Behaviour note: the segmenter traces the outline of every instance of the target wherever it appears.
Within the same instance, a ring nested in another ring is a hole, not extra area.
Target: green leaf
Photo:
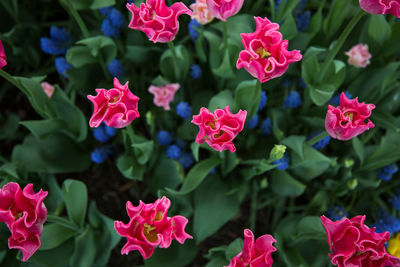
[[[177,58],[177,66],[175,66],[173,55],[170,49],[165,50],[160,59],[160,69],[162,73],[168,80],[173,81],[183,81],[187,76],[189,70],[190,64],[190,55],[186,47],[182,45],[177,45],[179,46],[175,46],[175,50]]]
[[[299,3],[299,0],[293,0],[289,1],[281,2],[277,14],[277,21],[280,22],[284,19],[290,14],[292,13],[292,12],[296,7]],[[286,40],[286,37],[285,38]]]
[[[87,206],[87,189],[84,183],[80,181],[69,179],[64,181],[62,188],[63,196],[65,203],[68,215],[69,219],[81,227],[83,226],[86,214]]]
[[[219,229],[237,213],[239,209],[239,203],[237,197],[234,195],[227,195],[228,188],[216,177],[210,177],[195,191],[194,198],[194,223],[193,228],[195,240],[199,242],[203,241],[206,238],[213,234]],[[214,218],[211,221],[210,218]]]
[[[145,170],[145,166],[139,164],[133,156],[129,155],[123,155],[119,157],[118,156],[116,163],[119,170],[124,176],[125,177],[129,179],[137,180],[141,181],[143,179],[143,175]]]
[[[295,174],[301,177],[306,180],[310,180],[315,178],[325,172],[330,166],[331,160],[323,154],[311,147],[306,145],[304,148],[304,157],[303,159],[299,156],[297,154],[293,154],[292,159],[293,163],[292,164],[292,168]]]
[[[281,144],[285,145],[291,149],[302,159],[304,159],[304,149],[303,147],[306,139],[305,136],[290,136],[286,138],[282,140],[281,139]]]
[[[224,109],[226,106],[233,107],[234,102],[231,91],[229,90],[223,90],[213,97],[212,97],[208,106],[208,109],[212,112],[216,110],[217,109]]]
[[[205,52],[204,39],[204,26],[201,26],[200,32],[199,36],[196,41],[195,47],[198,58],[199,56],[200,61],[205,62],[207,61],[207,57]]]
[[[295,238],[294,243],[301,242],[299,241],[313,239],[321,240],[325,240],[326,238],[326,233],[321,223],[320,218],[321,217],[315,216],[307,216],[302,218],[299,222],[297,226],[297,235]]]
[[[97,240],[95,239],[94,232],[91,227],[86,227],[84,232],[75,238],[75,247],[74,252],[69,262],[71,266],[84,267],[91,266],[95,260],[96,254],[96,244]]]
[[[183,184],[179,192],[166,188],[169,192],[181,195],[187,194],[196,189],[202,182],[212,169],[218,165],[221,161],[221,159],[214,157],[212,157],[201,161],[193,166],[185,178]]]
[[[73,7],[78,10],[89,9],[92,4],[93,0],[62,0],[62,2],[69,1],[70,1]]]
[[[92,9],[96,10],[100,8],[112,6],[116,5],[115,4],[115,0],[94,0],[90,7]]]
[[[42,250],[38,251],[35,253],[33,255],[29,260],[29,262],[32,262],[42,264],[41,266],[64,267],[71,257],[74,250],[74,239],[70,238],[65,242],[61,243],[61,245],[53,249],[47,250]]]
[[[390,25],[386,20],[385,16],[383,15],[375,15],[369,17],[368,35],[377,43],[381,45],[390,37],[391,33],[391,29]]]
[[[181,267],[188,266],[196,256],[200,248],[194,244],[196,243],[192,240],[186,240],[184,244],[180,244],[176,241],[173,241],[171,246],[167,249],[163,249],[157,248],[155,252],[149,259],[145,260],[145,267]]]
[[[43,230],[41,237],[41,246],[38,250],[47,250],[52,249],[58,246],[65,241],[78,233],[74,230],[69,228],[67,228],[61,225],[52,223],[53,224],[48,224],[44,225]]]
[[[229,261],[239,253],[243,250],[244,241],[242,238],[238,238],[229,244],[225,252],[226,259]]]
[[[154,143],[153,141],[147,141],[140,143],[136,143],[132,144],[133,149],[134,147],[136,158],[139,164],[143,165],[148,162],[153,151]]]
[[[247,110],[247,119],[251,119],[257,112],[261,95],[261,84],[256,82],[258,80],[251,80],[249,81],[244,81],[240,82],[235,91],[235,95],[234,97],[236,110],[237,109]]]
[[[96,57],[95,57],[90,53],[90,49],[87,47],[79,46],[76,46],[69,48],[66,55],[66,59],[73,67],[78,68],[84,66],[88,64],[96,63],[97,61]]]
[[[362,165],[364,161],[364,153],[365,153],[363,144],[357,137],[353,137],[355,138],[352,138],[352,142],[353,148],[358,157],[360,161],[361,166]]]
[[[348,0],[335,0],[332,4],[328,14],[324,20],[323,27],[324,32],[327,36],[329,38],[333,36],[340,28],[346,17],[349,10],[351,10],[346,6],[350,5]]]
[[[292,14],[288,14],[285,18],[285,19],[281,27],[280,26],[280,31],[282,34],[284,39],[289,40],[293,39],[297,34],[298,33],[296,23]]]
[[[161,188],[167,187],[173,189],[175,189],[181,182],[181,178],[178,171],[177,164],[173,160],[169,159],[162,155],[157,161],[157,163],[154,167],[154,171],[150,176],[146,178],[146,184],[150,191],[157,192]]]
[[[19,116],[13,113],[10,113],[6,118],[5,122],[3,123],[2,124],[0,128],[0,140],[8,139],[12,139],[18,129],[19,125]]]
[[[35,172],[63,173],[83,171],[89,167],[91,162],[89,153],[76,144],[72,139],[65,135],[58,133],[54,133],[40,140],[29,134],[24,140],[23,144],[15,146],[11,156],[12,162],[19,163],[30,171]]]
[[[81,44],[84,45],[89,48],[90,52],[91,55],[97,58],[99,58],[103,59],[105,63],[107,63],[116,58],[117,53],[117,48],[115,43],[112,38],[106,36],[100,35],[102,36],[97,36],[91,37],[78,41],[77,44]]]
[[[394,131],[395,132],[399,133],[400,131],[400,119],[395,118],[392,114],[381,109],[377,109],[372,112],[371,120],[377,123],[375,124],[383,129],[389,129]]]
[[[234,78],[234,75],[233,70],[231,64],[231,59],[230,54],[228,49],[227,48],[224,52],[223,50],[223,58],[220,64],[217,68],[212,68],[213,73],[217,76],[228,79],[230,78]]]
[[[295,179],[285,171],[274,171],[271,178],[271,187],[273,192],[280,196],[285,196],[296,197],[302,195],[306,187],[304,184]]]
[[[322,24],[322,8],[319,8],[317,12],[312,16],[310,23],[309,30],[315,35],[320,31]]]

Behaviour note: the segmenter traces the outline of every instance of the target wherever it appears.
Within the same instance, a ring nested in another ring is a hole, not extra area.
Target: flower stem
[[[256,181],[253,181],[252,189],[251,204],[251,212],[249,222],[250,228],[253,232],[255,231],[256,223],[257,208],[258,196],[258,190],[257,186]]]
[[[168,45],[173,57],[173,61],[175,77],[177,80],[177,81],[181,80],[179,78],[178,68],[177,70],[178,64],[178,59],[175,48],[173,41],[169,41],[171,42],[168,42]]]
[[[223,36],[224,52],[227,48],[228,50],[228,37],[227,22],[223,22]]]
[[[314,137],[306,143],[310,146],[311,146],[321,140],[327,137],[328,135],[329,137],[329,133],[325,131],[320,134]]]
[[[17,80],[11,75],[3,70],[0,69],[0,76],[2,77],[15,86],[28,95],[27,92],[20,82]]]
[[[50,222],[58,224],[70,229],[77,231],[79,231],[79,227],[77,225],[70,221],[62,217],[60,217],[56,215],[48,214],[47,217],[47,221]]]
[[[72,16],[78,25],[82,33],[85,38],[89,38],[90,37],[89,32],[86,26],[78,12],[76,10],[71,3],[70,0],[64,0]]]
[[[327,71],[331,63],[341,48],[350,33],[355,26],[361,18],[361,17],[366,13],[362,10],[361,9],[357,15],[353,17],[339,37],[339,38],[332,50],[331,49],[327,57],[323,63],[318,77],[319,81],[323,81],[325,77]]]

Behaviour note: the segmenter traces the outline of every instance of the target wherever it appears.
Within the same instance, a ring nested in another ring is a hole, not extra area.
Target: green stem
[[[178,82],[179,80],[179,73],[177,73],[178,69],[177,66],[178,68],[178,59],[175,48],[173,41],[169,41],[171,42],[168,42],[168,45],[173,57],[173,61],[175,77],[177,80]]]
[[[255,181],[253,181],[253,187],[251,199],[251,212],[249,224],[250,226],[250,228],[254,233],[256,225],[257,205],[258,199],[258,194],[257,185]]]
[[[15,86],[19,88],[23,91],[26,91],[20,87],[22,87],[21,85],[14,77],[3,70],[0,70],[0,76],[2,77]]]
[[[47,221],[50,222],[58,224],[70,229],[72,229],[76,231],[79,231],[80,229],[76,224],[66,219],[67,218],[60,217],[56,215],[48,214],[47,217]]]
[[[360,9],[359,13],[355,16],[353,17],[339,37],[339,38],[334,47],[329,53],[327,57],[322,65],[321,70],[318,76],[320,82],[324,80],[327,71],[331,63],[341,48],[350,33],[355,26],[361,18],[365,13],[364,11]]]
[[[227,22],[223,22],[223,36],[224,52],[227,48],[228,50],[228,37]]]
[[[85,38],[89,38],[90,37],[89,32],[86,26],[78,12],[76,10],[71,3],[70,0],[64,0],[72,16],[78,25],[82,33]]]
[[[329,133],[325,131],[320,134],[316,136],[307,142],[308,145],[311,146],[321,140],[327,137],[328,135],[329,137]]]
[[[275,17],[276,17],[275,11],[276,9],[274,0],[269,0],[270,10],[271,8],[270,12],[271,10],[271,15],[272,21],[275,21]]]

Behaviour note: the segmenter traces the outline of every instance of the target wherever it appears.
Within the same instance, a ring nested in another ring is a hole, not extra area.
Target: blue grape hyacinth
[[[107,36],[117,38],[120,33],[123,27],[124,23],[124,18],[121,12],[118,10],[114,8],[103,8],[99,10],[101,14],[106,17],[105,18],[101,25],[101,30],[103,34]]]
[[[103,143],[108,142],[111,138],[115,136],[117,130],[116,128],[107,126],[104,122],[101,125],[93,130],[93,136],[94,136],[96,140]]]
[[[270,118],[266,118],[266,119],[262,121],[261,126],[261,133],[263,136],[267,136],[271,134],[272,132],[272,120]]]
[[[296,24],[298,31],[302,31],[303,32],[307,30],[310,24],[311,16],[311,15],[310,11],[306,11],[306,12],[298,14],[297,17],[297,24]]]
[[[284,108],[289,109],[294,109],[300,106],[301,104],[302,103],[300,94],[295,90],[292,90],[285,99],[283,104]]]
[[[186,169],[190,167],[194,164],[194,158],[191,152],[185,152],[180,156],[178,161],[179,161],[182,166]]]
[[[340,94],[342,93],[338,93],[338,94],[334,96],[329,100],[328,104],[335,106],[339,106],[340,104]],[[352,95],[347,91],[344,92],[347,98],[351,99],[352,97]]]
[[[180,158],[181,154],[181,148],[180,150],[179,146],[175,145],[170,145],[167,149],[166,154],[168,158],[178,160]]]
[[[376,231],[377,233],[381,233],[387,231],[391,234],[395,233],[399,231],[400,231],[400,220],[392,215],[383,209],[378,212],[376,221],[372,226],[372,227],[376,227]]]
[[[112,155],[112,149],[108,146],[103,146],[105,147],[101,147],[95,148],[91,154],[91,158],[92,162],[99,164],[103,163],[108,157],[111,153]]]
[[[58,73],[67,78],[66,72],[67,70],[72,68],[72,64],[71,66],[64,57],[57,57],[55,60],[55,66]]]
[[[326,215],[328,218],[334,221],[337,221],[345,217],[348,217],[348,214],[345,208],[346,207],[335,205],[334,205],[327,210]]]
[[[115,77],[119,78],[121,76],[125,74],[125,71],[120,61],[116,59],[113,59],[107,66],[107,68],[110,73],[113,77]]]
[[[192,114],[192,107],[188,104],[190,103],[186,102],[180,101],[176,107],[176,112],[178,116],[185,120],[189,118]]]
[[[392,205],[396,210],[400,211],[400,190],[396,190],[398,191],[394,194],[391,194],[391,198],[389,200]]]
[[[286,153],[282,158],[273,162],[273,164],[278,164],[278,167],[277,165],[276,169],[281,170],[286,170],[288,168],[290,161],[290,159],[288,155]]]
[[[194,43],[197,39],[199,35],[199,30],[201,27],[201,25],[197,20],[193,19],[189,22],[188,27],[189,34]]]
[[[266,93],[263,89],[261,92],[261,93],[258,109],[258,111],[260,111],[266,107],[268,98]]]
[[[45,53],[53,55],[64,55],[67,51],[69,44],[71,41],[71,36],[67,29],[54,26],[51,26],[50,31],[50,38],[44,37],[40,38],[40,42],[41,48]]]
[[[378,176],[381,180],[386,181],[388,181],[392,179],[393,174],[397,173],[399,169],[398,165],[394,163],[389,165],[388,165],[380,169],[379,168]]]
[[[200,79],[202,76],[202,70],[200,66],[201,65],[195,64],[194,64],[190,66],[190,74],[193,79]]]
[[[320,149],[322,149],[328,145],[331,139],[331,136],[328,135],[328,136],[320,140],[312,145],[312,147],[319,150]],[[311,139],[317,136],[323,132],[321,131],[320,131],[313,134],[308,138]]]
[[[251,120],[249,121],[247,126],[249,129],[253,129],[257,127],[259,119],[258,116],[258,114],[255,114]]]
[[[164,130],[160,130],[157,135],[157,139],[160,144],[160,145],[164,145],[164,146],[168,145],[172,142],[172,138],[170,133]]]

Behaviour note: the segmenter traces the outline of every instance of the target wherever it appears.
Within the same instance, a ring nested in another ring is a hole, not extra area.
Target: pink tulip
[[[400,0],[359,0],[360,5],[363,10],[369,13],[374,14],[392,14],[397,17],[399,18],[400,16]]]
[[[49,98],[51,98],[53,93],[54,93],[55,88],[54,87],[54,86],[46,82],[42,82],[41,85],[43,89],[43,90]]]
[[[328,110],[325,121],[325,127],[330,136],[337,139],[345,141],[357,136],[367,130],[376,126],[368,119],[367,123],[363,122],[371,115],[372,111],[376,106],[372,104],[359,103],[358,98],[352,99],[348,99],[346,95],[342,92],[340,96],[340,106],[336,107],[336,108],[330,105],[328,106]]]
[[[159,87],[152,85],[149,87],[148,91],[154,95],[154,99],[153,100],[155,105],[161,107],[162,107],[167,111],[171,110],[170,109],[170,102],[172,102],[174,98],[175,93],[179,90],[180,86],[179,84],[175,83],[173,84],[168,84],[164,86]]]
[[[88,95],[88,99],[94,103],[94,111],[89,123],[90,127],[99,127],[103,121],[110,127],[121,128],[125,127],[131,123],[132,121],[140,116],[138,110],[138,104],[139,98],[130,92],[127,81],[125,85],[121,85],[117,78],[114,78],[114,88],[108,90],[104,89],[96,89],[97,94],[96,96]]]
[[[190,7],[193,11],[192,15],[192,19],[198,20],[197,21],[201,24],[206,24],[210,22],[214,19],[214,17],[208,8],[206,1],[207,0],[196,0],[196,2],[190,5]]]
[[[192,15],[192,11],[181,2],[174,3],[170,8],[165,4],[165,0],[146,0],[146,3],[141,3],[139,7],[129,3],[126,5],[128,9],[132,14],[132,17],[128,27],[137,30],[143,31],[151,41],[165,43],[174,40],[179,28],[178,17],[183,14]]]
[[[232,16],[238,13],[241,8],[243,4],[244,0],[206,0],[208,8],[213,15],[217,18],[225,22],[227,18]]]
[[[290,63],[296,62],[301,60],[302,56],[298,50],[288,51],[288,40],[282,40],[282,34],[278,31],[280,26],[276,23],[272,23],[266,18],[254,17],[256,22],[256,31],[253,33],[242,33],[242,42],[245,50],[242,50],[239,55],[236,65],[238,69],[244,67],[252,76],[256,78],[262,83],[274,78],[278,77],[284,74],[288,68]]]
[[[22,191],[18,183],[10,182],[0,189],[0,222],[5,222],[11,233],[11,237],[8,240],[8,245],[10,249],[20,249],[22,252],[22,261],[26,261],[34,254],[41,244],[40,238],[44,223],[47,217],[47,210],[43,202],[48,193],[42,190],[35,194],[33,190],[33,184],[28,184]]]
[[[361,266],[379,267],[392,266],[400,266],[400,259],[387,253],[384,244],[390,239],[390,232],[376,233],[374,228],[376,227],[370,228],[364,224],[365,216],[359,215],[351,219],[345,218],[338,221],[334,222],[324,216],[321,216],[321,221],[326,231],[328,244],[332,252],[328,254],[332,264],[340,267]]]
[[[171,203],[169,199],[165,196],[151,204],[145,204],[141,200],[136,208],[129,200],[126,204],[127,213],[130,219],[127,225],[120,221],[114,221],[114,227],[118,234],[128,239],[121,251],[121,254],[127,254],[133,250],[138,250],[144,259],[149,258],[153,253],[155,247],[166,248],[170,246],[173,239],[176,239],[179,243],[183,244],[186,239],[193,239],[190,235],[185,232],[185,228],[188,221],[185,217],[179,216],[167,217],[167,213]]]
[[[236,114],[232,114],[228,105],[224,110],[220,109],[216,109],[214,113],[212,113],[206,108],[201,108],[199,114],[193,116],[192,124],[193,123],[199,126],[200,130],[196,137],[196,142],[200,144],[205,142],[214,149],[220,152],[227,149],[231,152],[235,152],[236,148],[232,141],[243,129],[247,113],[247,111],[238,110],[240,111]]]
[[[348,60],[348,64],[356,67],[360,67],[364,68],[368,65],[370,64],[371,55],[368,50],[368,45],[359,44],[354,46],[348,51],[344,53],[349,57]]]
[[[254,236],[251,230],[245,228],[244,233],[244,241],[243,250],[233,258],[230,263],[227,267],[245,267],[249,266],[254,267],[272,267],[273,261],[271,255],[276,249],[272,244],[277,241],[271,236],[267,234],[260,236],[254,243]]]
[[[3,45],[1,39],[0,41],[0,69],[2,69],[5,65],[6,67],[7,63],[6,61],[7,59]]]

